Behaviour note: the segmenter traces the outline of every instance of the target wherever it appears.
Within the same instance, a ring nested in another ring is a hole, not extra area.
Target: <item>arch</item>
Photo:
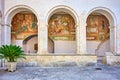
[[[77,13],[71,8],[65,5],[57,5],[59,6],[55,6],[49,10],[47,15],[46,16],[46,23],[48,26],[48,22],[51,16],[57,12],[62,12],[60,11],[68,13],[74,18],[76,26],[75,24],[76,27],[79,23],[79,19]]]
[[[50,53],[54,53],[54,41],[48,37],[48,52]]]
[[[115,26],[116,24],[116,17],[113,12],[109,9],[105,7],[96,7],[92,9],[86,14],[85,19],[87,23],[87,19],[89,15],[93,12],[96,12],[101,14],[105,16],[109,21],[111,26]]]
[[[109,9],[105,7],[96,7],[92,9],[86,14],[85,19],[87,23],[87,20],[88,16],[92,13],[99,13],[103,15],[107,18],[109,22],[110,34],[110,50],[111,52],[115,52],[116,50],[116,28],[115,30],[116,26],[115,28],[117,22],[116,21],[116,17],[113,12]],[[95,49],[98,50],[98,49],[99,48]],[[99,45],[101,45],[100,43]],[[99,47],[99,46],[98,45],[98,47]]]
[[[50,10],[47,15],[46,18],[46,24],[49,25],[48,23],[51,17],[53,17],[53,15],[58,14],[56,13],[61,14],[63,13],[64,15],[64,13],[70,15],[74,21],[74,23],[75,33],[77,30],[76,31],[77,28],[76,27],[79,23],[78,15],[76,13],[73,9],[67,6],[63,5],[60,5],[56,6],[51,9]],[[76,53],[76,49],[77,47],[76,43],[75,43],[77,38],[75,37],[76,38],[75,41],[69,41],[69,39],[68,37],[68,41],[64,41],[60,40],[62,41],[54,40],[55,45],[54,48],[55,46],[54,50],[55,48],[54,53],[58,54],[56,53],[60,54],[58,53],[62,54],[66,54],[67,52],[67,54],[74,53],[72,54]],[[60,46],[63,47],[67,46],[68,45],[70,46],[68,47],[67,47],[62,50],[61,51]],[[49,45],[48,40],[49,42],[49,38],[47,38],[47,45]],[[60,44],[62,44],[66,45],[64,46]],[[69,49],[72,48],[71,50]],[[67,35],[67,32],[66,33]],[[75,35],[76,37],[76,34]],[[72,46],[73,45],[75,46]]]
[[[38,48],[38,45],[37,45],[38,43],[36,43],[36,41],[33,42],[32,45],[34,45],[34,46],[31,46],[31,47],[30,46],[28,46],[29,44],[28,42],[33,39],[36,39],[38,35],[31,35],[26,38],[23,40],[22,44],[24,52],[30,53],[32,51],[32,52],[34,51],[37,52],[38,50],[34,48]],[[30,49],[28,50],[28,47],[30,47]],[[35,50],[33,50],[33,47]],[[38,41],[37,41],[38,42]],[[32,47],[32,48],[31,47]]]
[[[7,25],[11,25],[11,23],[10,23],[13,17],[18,13],[22,11],[28,11],[34,13],[37,18],[39,24],[39,18],[37,13],[34,9],[29,6],[25,5],[17,5],[12,7],[6,12],[5,17],[5,22]]]
[[[11,44],[11,36],[12,38],[11,33],[11,27],[12,23],[11,25],[12,20],[17,13],[26,12],[34,14],[37,19],[37,25],[39,25],[39,18],[37,12],[32,8],[26,5],[18,5],[11,7],[5,14],[5,26],[6,28],[4,29],[8,31],[5,33],[5,44]],[[19,45],[24,48],[22,45],[22,40],[20,41],[19,39],[20,43],[19,41],[20,44]],[[38,29],[38,31],[39,31],[39,30]],[[38,35],[38,32],[37,33]],[[28,38],[28,40],[29,40],[29,39]],[[24,41],[24,43],[25,43],[25,42]]]
[[[30,35],[32,36],[28,36],[28,37],[24,39],[22,44],[27,44],[28,41],[32,38],[37,36],[39,35]]]

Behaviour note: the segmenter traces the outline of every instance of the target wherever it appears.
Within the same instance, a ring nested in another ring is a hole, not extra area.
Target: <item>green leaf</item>
[[[2,45],[0,48],[0,59],[5,59],[10,62],[14,62],[18,60],[17,59],[21,58],[26,59],[25,56],[24,52],[20,46],[9,44],[11,45]]]

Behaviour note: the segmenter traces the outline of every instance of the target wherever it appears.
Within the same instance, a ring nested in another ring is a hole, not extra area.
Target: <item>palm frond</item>
[[[10,62],[14,62],[19,58],[24,58],[25,60],[25,56],[24,52],[20,46],[14,45],[10,44],[12,45],[2,45],[0,48],[0,58],[3,59],[3,58],[9,61]]]

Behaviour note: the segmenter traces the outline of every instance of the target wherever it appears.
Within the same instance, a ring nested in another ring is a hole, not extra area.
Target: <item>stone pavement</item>
[[[17,71],[13,72],[8,72],[1,68],[0,71],[0,80],[120,80],[120,66],[109,66],[103,65],[98,67],[103,69],[101,70],[96,70],[96,66],[80,67],[54,67],[50,68],[50,67],[45,68],[37,67],[18,67]]]

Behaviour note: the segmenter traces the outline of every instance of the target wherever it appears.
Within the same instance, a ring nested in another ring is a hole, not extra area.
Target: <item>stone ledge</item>
[[[94,54],[26,54],[26,56],[97,56]]]
[[[55,56],[53,55],[49,56],[51,55],[47,56],[46,55],[44,56],[42,55],[38,56],[34,55],[36,56],[31,56],[27,55],[29,56],[26,55],[26,58],[28,59],[24,60],[20,60],[18,63],[19,65],[23,63],[25,67],[25,65],[29,66],[28,65],[34,66],[33,62],[34,64],[35,62],[35,66],[44,66],[49,65],[55,63],[57,64],[55,65],[59,64],[57,65],[64,63],[62,64],[66,63],[64,64],[68,66],[68,65],[72,65],[67,63],[72,63],[70,62],[77,64],[77,66],[85,65],[89,63],[96,63],[97,61],[97,56],[87,56],[83,55],[85,56],[81,55],[83,56],[79,55],[70,56],[64,55]]]
[[[106,64],[111,65],[120,65],[120,55],[115,55],[111,52],[107,52],[105,59],[106,60]]]

